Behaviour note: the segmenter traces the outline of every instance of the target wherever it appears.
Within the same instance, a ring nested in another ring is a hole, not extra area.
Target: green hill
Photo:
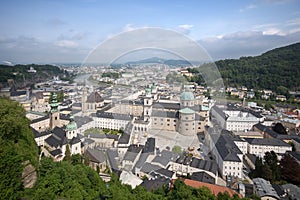
[[[276,91],[279,86],[283,86],[291,90],[300,89],[300,43],[296,43],[285,47],[277,48],[262,54],[262,55],[251,57],[242,57],[239,59],[230,59],[220,60],[215,63],[218,67],[223,78],[225,86],[246,86],[247,88],[264,89],[270,89]]]
[[[14,66],[6,65],[0,65],[0,87],[2,83],[2,85],[7,86],[7,79],[13,79],[17,87],[33,84],[39,82],[40,82],[51,79],[54,76],[60,76],[60,78],[67,76],[68,78],[69,74],[65,71],[60,69],[59,67],[51,65],[42,65],[32,64],[24,65],[19,64]],[[35,71],[36,69],[36,73],[31,73],[27,71],[31,68],[32,66]]]

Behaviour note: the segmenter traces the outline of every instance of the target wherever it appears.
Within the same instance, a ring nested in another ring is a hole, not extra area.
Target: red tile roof
[[[206,187],[216,196],[221,192],[221,193],[228,192],[228,193],[231,197],[235,194],[236,194],[240,197],[242,197],[241,195],[234,191],[224,186],[222,186],[206,183],[193,180],[187,179],[185,179],[184,182],[187,185],[195,188]]]

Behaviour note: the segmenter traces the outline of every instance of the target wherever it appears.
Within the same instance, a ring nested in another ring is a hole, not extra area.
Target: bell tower
[[[52,97],[52,99],[50,105],[51,108],[50,113],[50,129],[54,129],[56,126],[60,126],[60,117],[58,109],[58,106],[57,95],[55,92]]]

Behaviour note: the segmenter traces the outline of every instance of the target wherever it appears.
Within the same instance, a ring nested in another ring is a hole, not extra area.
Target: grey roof
[[[40,132],[39,133],[36,129],[32,128],[31,128],[34,135],[34,138],[38,138],[46,135],[51,135],[52,133],[48,131]]]
[[[130,134],[124,132],[120,137],[119,140],[118,144],[129,144],[130,136]]]
[[[286,143],[281,140],[274,138],[245,138],[245,139],[249,144],[253,145],[257,145],[272,146],[283,146],[290,147],[290,145]]]
[[[56,156],[62,154],[62,153],[61,149],[56,149],[52,151],[49,153],[53,156]]]
[[[286,194],[282,186],[281,185],[273,184],[272,185],[272,186],[278,195],[278,196],[282,197]]]
[[[162,168],[160,166],[145,162],[140,171],[146,173],[151,173],[149,172],[154,171],[160,169]]]
[[[218,106],[214,105],[212,108],[212,110],[213,110],[219,114],[222,118],[226,120],[228,117],[223,111],[224,110],[221,110]]]
[[[191,179],[197,181],[208,183],[213,184],[215,184],[215,178],[214,178],[208,174],[202,171],[203,172],[195,172],[191,175]]]
[[[156,108],[160,109],[179,110],[180,108],[180,103],[164,103],[160,102],[159,104],[158,102],[153,104],[153,109],[158,109]]]
[[[300,152],[290,151],[292,152],[288,152],[291,156],[299,162],[300,162]]]
[[[267,133],[274,138],[278,137],[276,136],[279,135],[278,133],[272,130],[268,127],[260,123],[257,124],[256,124],[252,127],[254,127],[261,131],[261,132],[265,132]]]
[[[124,156],[123,160],[131,161],[133,162],[141,151],[142,151],[143,147],[143,145],[130,145],[128,148],[128,149]]]
[[[209,171],[215,174],[217,173],[218,169],[217,165],[214,161],[204,160],[203,160],[193,157],[192,162],[191,161],[190,166],[196,168],[201,169],[207,171]]]
[[[118,153],[117,150],[109,149],[106,151],[109,163],[113,171],[119,171],[119,169],[116,159],[118,157]]]
[[[255,154],[247,154],[244,156],[247,156],[250,161],[254,164],[255,164],[257,157]]]
[[[94,92],[90,94],[87,98],[87,102],[90,103],[94,103],[103,102],[104,100],[100,95],[98,92]]]
[[[176,111],[169,111],[157,110],[153,110],[151,115],[154,117],[161,117],[174,118],[178,119],[179,117],[179,113],[178,111],[174,112]]]
[[[153,179],[149,180],[147,179],[142,182],[141,185],[143,187],[148,191],[152,191],[162,187],[164,185],[168,185],[170,184],[170,180],[168,179],[160,178],[158,179]]]
[[[209,171],[215,174],[217,173],[218,168],[216,163],[212,161],[199,159],[197,158],[188,156],[188,155],[183,154],[176,160],[176,164],[177,163],[185,165],[188,165],[195,168],[201,169],[207,171]]]
[[[75,144],[79,143],[82,141],[77,137],[73,137],[72,139],[68,140],[68,143],[72,145]]]
[[[300,188],[298,186],[291,184],[285,184],[281,186],[283,187],[283,189],[287,191],[289,198],[295,200],[293,199],[297,200],[295,199],[300,199]]]
[[[145,163],[147,159],[150,154],[151,153],[142,153],[139,158],[139,159],[136,164],[135,167],[136,168],[141,168]]]
[[[161,165],[166,167],[167,165],[170,161],[174,161],[178,159],[179,158],[179,154],[169,151],[165,150],[164,150],[162,151],[161,151],[159,155],[155,156],[155,157],[152,161],[152,163],[157,163],[161,164]]]
[[[78,128],[79,128],[88,123],[92,121],[93,121],[93,119],[87,116],[82,117],[78,116],[74,116],[74,120],[76,123]]]
[[[118,140],[120,136],[119,135],[111,134],[103,134],[95,133],[91,133],[86,136],[89,138],[103,138],[114,139],[116,141]]]
[[[124,114],[115,113],[105,112],[97,112],[96,115],[97,117],[102,118],[116,119],[121,120],[131,121],[133,118],[133,116],[132,115]]]
[[[227,110],[234,110],[238,111],[247,112],[258,118],[263,118],[263,116],[258,112],[252,110],[248,108],[242,107],[238,107],[234,105],[229,103],[228,105],[227,103]]]
[[[266,179],[260,178],[254,178],[253,180],[254,186],[256,190],[259,197],[270,196],[275,198],[276,199],[280,199],[280,198],[273,187],[272,186],[269,181],[264,180]]]
[[[56,148],[65,144],[68,142],[66,137],[66,133],[62,128],[56,127],[50,132],[53,134],[46,139],[45,140],[46,143],[53,147],[57,147]]]
[[[84,145],[89,145],[95,142],[93,139],[88,138],[84,138],[84,139],[83,145],[86,146]]]
[[[82,107],[82,103],[73,103],[72,106],[75,107],[80,107],[81,108]]]
[[[230,161],[237,162],[241,162],[241,161],[237,154],[242,154],[242,153],[238,147],[236,145],[229,135],[227,135],[221,134],[216,143],[215,146],[223,160],[224,161]]]
[[[154,177],[155,177],[155,175],[163,176],[164,177],[171,179],[175,172],[173,172],[167,169],[161,168],[160,169],[153,171],[149,174]]]
[[[143,149],[142,153],[154,153],[155,149],[155,138],[148,138]]]
[[[198,114],[195,114],[195,120],[198,121],[204,121],[206,119]]]
[[[65,120],[69,121],[70,119],[70,115],[68,115],[60,113],[60,118],[61,120]]]
[[[45,115],[47,116],[44,116],[31,120],[31,124],[32,124],[46,120],[50,118],[49,115]]]
[[[120,103],[121,104],[137,105],[143,105],[144,104],[142,100],[140,99],[136,100],[122,100],[115,103],[116,104]]]
[[[97,163],[104,163],[106,161],[106,157],[104,152],[99,150],[95,149],[88,148],[85,152],[85,156],[88,156],[90,160],[91,161]]]
[[[17,96],[26,95],[27,91],[25,90],[23,91],[12,91],[10,94],[10,96]]]

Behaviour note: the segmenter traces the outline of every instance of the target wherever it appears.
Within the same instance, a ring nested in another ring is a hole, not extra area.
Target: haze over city
[[[100,43],[122,32],[134,30],[138,28],[155,27],[176,31],[196,41],[207,50],[208,54],[215,60],[227,58],[238,58],[242,56],[251,56],[258,55],[268,50],[293,43],[298,42],[300,38],[300,5],[298,0],[286,0],[226,1],[214,1],[210,2],[192,1],[187,2],[179,1],[101,1],[92,0],[70,1],[20,1],[14,0],[2,2],[0,9],[1,16],[0,21],[1,25],[0,38],[0,61],[4,63],[53,63],[82,62],[89,53]],[[117,45],[122,46],[122,42]]]

